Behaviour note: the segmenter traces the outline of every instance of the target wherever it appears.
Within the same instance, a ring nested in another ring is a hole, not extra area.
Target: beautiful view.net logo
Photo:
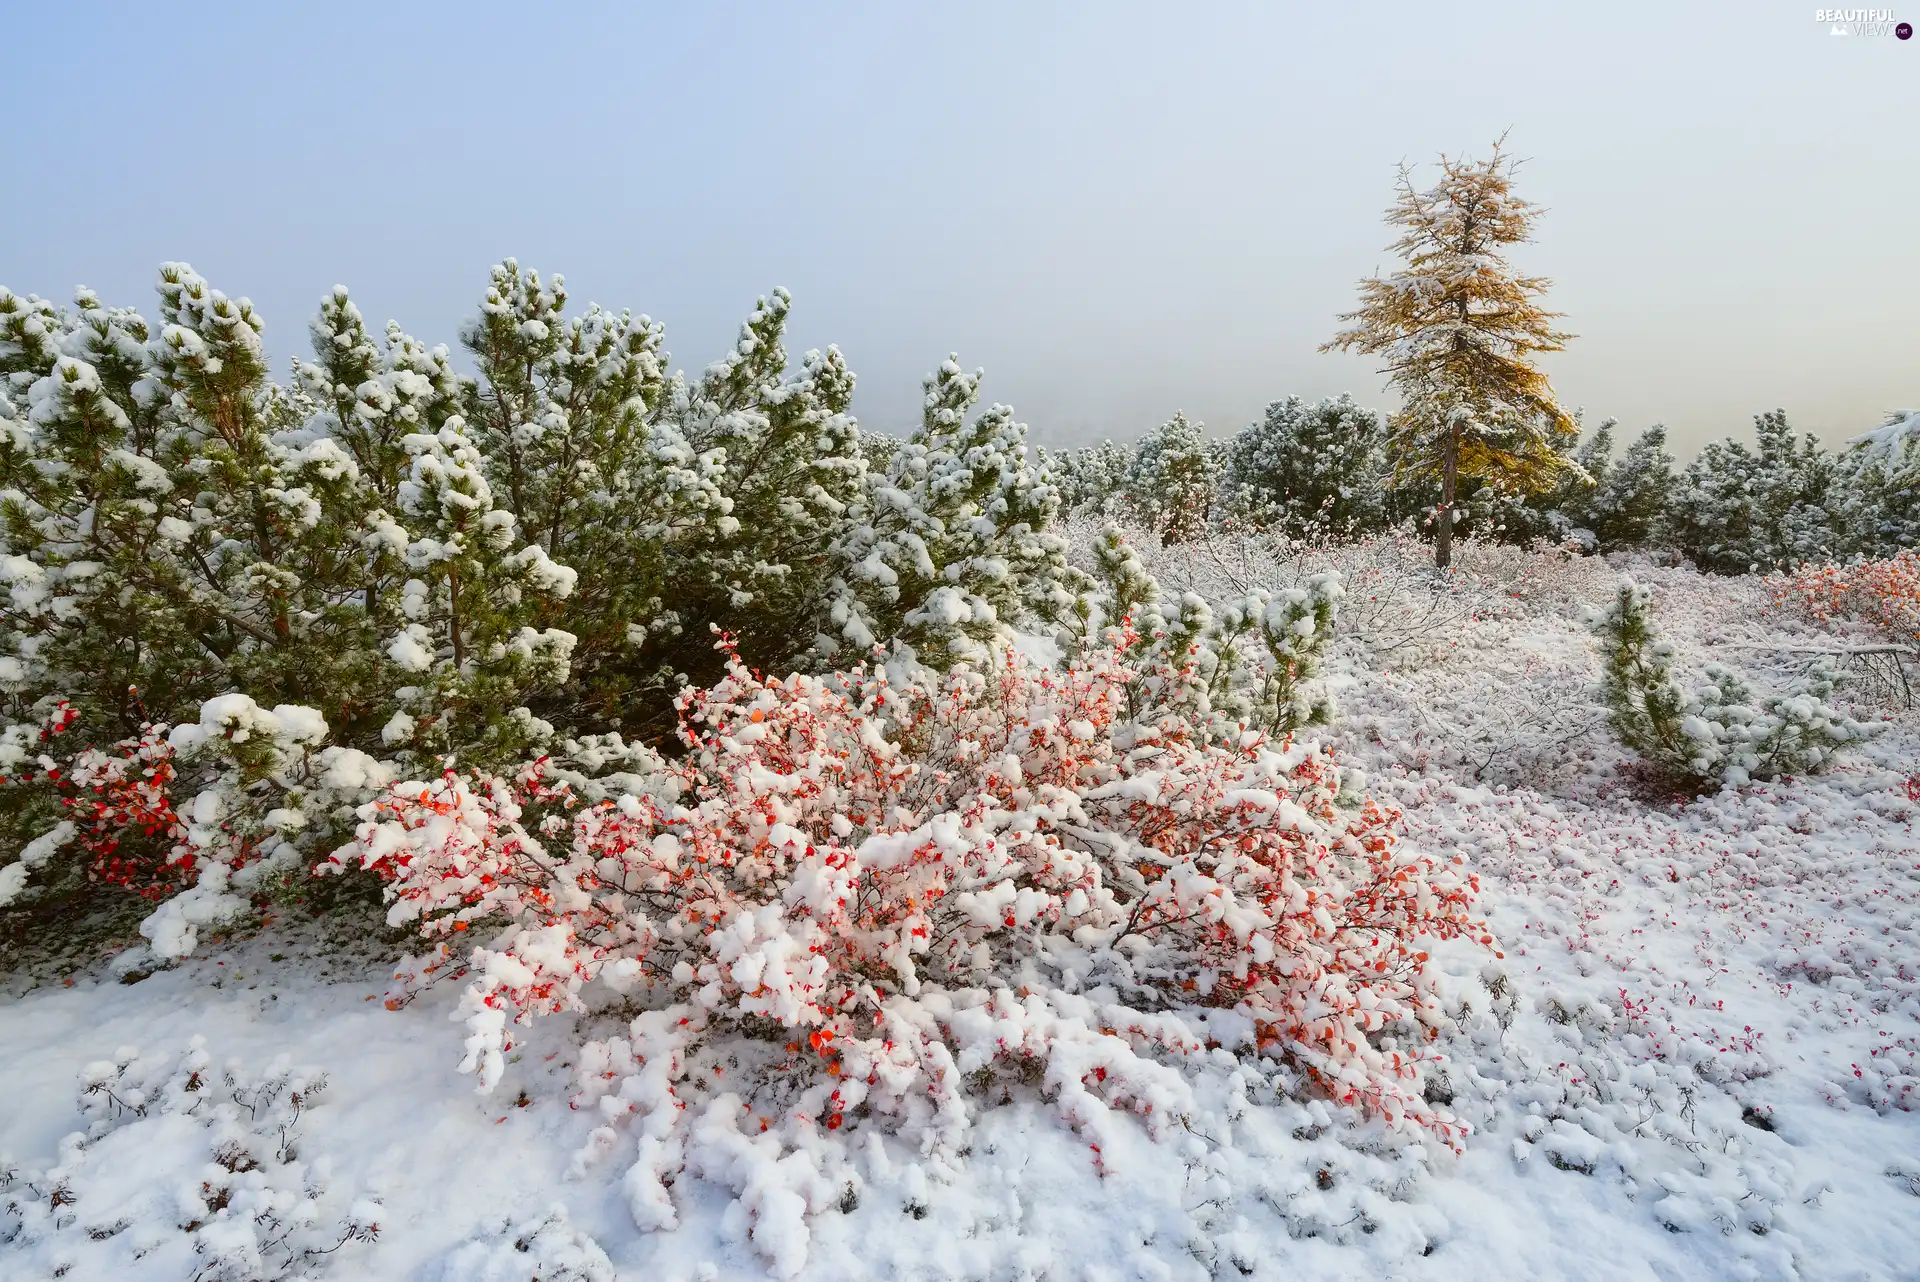
[[[1910,40],[1913,30],[1911,23],[1904,21],[1896,21],[1891,9],[1820,9],[1815,11],[1816,22],[1829,25],[1831,36],[1893,36],[1901,40]]]

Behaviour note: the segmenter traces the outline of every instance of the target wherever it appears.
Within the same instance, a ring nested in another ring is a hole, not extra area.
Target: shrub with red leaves
[[[160,900],[184,886],[197,853],[187,840],[187,826],[175,810],[169,791],[175,780],[174,754],[161,728],[149,726],[136,738],[114,745],[112,750],[88,749],[78,753],[59,782],[69,821],[76,825],[72,840],[90,857],[90,877],[134,890],[146,898]]]
[[[344,833],[330,826],[393,782],[393,769],[353,749],[323,746],[327,724],[313,708],[284,704],[266,710],[244,695],[228,694],[204,702],[197,721],[173,726],[149,723],[134,737],[107,743],[55,743],[64,734],[79,739],[76,716],[62,703],[39,722],[10,724],[0,735],[0,784],[8,788],[7,804],[41,832],[0,869],[0,907],[23,894],[30,877],[64,850],[64,876],[48,880],[52,887],[77,876],[124,886],[158,904],[140,927],[158,958],[177,959],[193,951],[201,929],[240,916],[265,893],[266,878],[312,865],[311,849],[329,849]]]
[[[629,1107],[678,1109],[682,1063],[707,1028],[786,1028],[817,1076],[792,1113],[828,1125],[862,1104],[918,1132],[931,1151],[957,1152],[969,1116],[962,1079],[1001,1060],[1040,1060],[1070,1120],[1097,1129],[1113,1104],[1160,1123],[1185,1111],[1185,1085],[1165,1060],[1203,1050],[1204,1009],[1235,1012],[1245,1048],[1288,1057],[1333,1097],[1455,1142],[1464,1128],[1420,1094],[1421,1062],[1440,1016],[1428,940],[1494,941],[1470,911],[1476,882],[1452,861],[1399,846],[1396,813],[1368,801],[1355,813],[1335,808],[1339,769],[1325,751],[1247,733],[1228,743],[1203,741],[1178,715],[1129,716],[1128,693],[1144,686],[1121,640],[1056,673],[1009,655],[988,674],[960,671],[930,686],[897,687],[878,671],[766,679],[732,660],[722,682],[680,699],[682,759],[659,770],[644,790],[589,803],[539,761],[509,776],[458,774],[399,784],[364,810],[356,841],[333,856],[389,879],[390,917],[445,943],[473,926],[488,932],[467,963],[468,1069],[490,1090],[502,1074],[510,1020],[579,1007],[582,986],[596,978],[643,991],[654,1007],[618,1045],[595,1044],[589,1059]]]
[[[14,769],[0,780],[0,785],[50,796],[64,818],[38,844],[45,850],[30,861],[37,865],[61,845],[78,849],[87,879],[125,887],[149,899],[160,900],[185,886],[194,855],[186,841],[186,827],[174,809],[170,791],[176,780],[174,754],[165,737],[165,727],[146,726],[140,735],[103,748],[83,747],[64,761],[50,754],[77,720],[77,713],[63,701],[38,726],[32,755],[16,751]]]
[[[1860,619],[1884,629],[1903,642],[1920,642],[1920,551],[1908,550],[1886,559],[1841,566],[1832,565],[1806,568],[1771,580],[1776,606],[1793,608],[1810,618],[1823,622],[1839,618]]]

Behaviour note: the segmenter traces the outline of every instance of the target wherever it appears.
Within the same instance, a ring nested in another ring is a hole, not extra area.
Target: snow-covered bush
[[[572,1224],[564,1206],[555,1205],[543,1216],[502,1222],[493,1231],[478,1235],[449,1253],[434,1276],[440,1282],[615,1282],[616,1274],[609,1258],[592,1238]]]
[[[1385,430],[1378,413],[1358,406],[1346,395],[1310,404],[1295,395],[1268,405],[1261,420],[1241,430],[1229,443],[1224,483],[1224,505],[1236,518],[1298,538],[1316,534],[1352,535],[1374,532],[1385,523]]]
[[[1045,461],[1051,475],[1061,491],[1063,510],[1087,509],[1097,514],[1104,514],[1125,492],[1134,457],[1134,450],[1108,439],[1093,446],[1047,455]]]
[[[198,1036],[180,1056],[147,1059],[130,1047],[84,1069],[79,1106],[86,1127],[63,1138],[56,1163],[44,1169],[20,1168],[0,1158],[0,1273],[14,1276],[256,1282],[352,1274],[365,1245],[375,1242],[385,1211],[372,1197],[350,1198],[335,1187],[325,1160],[308,1160],[302,1152],[302,1119],[325,1099],[326,1077],[279,1061],[256,1077],[235,1066],[216,1067]]]
[[[342,726],[371,741],[400,714],[439,745],[483,740],[532,689],[565,677],[570,636],[537,626],[536,610],[568,593],[574,577],[517,536],[514,514],[494,507],[484,468],[450,403],[452,377],[396,329],[383,350],[358,342],[369,375],[345,425],[326,412],[295,428],[306,393],[282,394],[265,381],[260,319],[245,300],[229,300],[182,264],[162,268],[160,326],[84,295],[70,313],[35,305],[41,343],[0,345],[6,461],[0,516],[10,597],[0,648],[7,654],[9,721],[36,722],[58,698],[80,713],[76,733],[98,744],[137,734],[145,722],[181,723],[211,698],[240,692],[262,703],[340,708]],[[351,314],[336,291],[334,314]]]
[[[1543,552],[1478,538],[1458,542],[1455,571],[1439,577],[1433,572],[1431,547],[1408,525],[1359,538],[1308,542],[1265,531],[1218,528],[1200,542],[1167,547],[1143,531],[1110,529],[1078,519],[1067,526],[1076,563],[1088,566],[1106,585],[1106,599],[1116,596],[1111,541],[1117,536],[1152,590],[1131,596],[1132,601],[1164,600],[1163,612],[1176,613],[1186,594],[1196,594],[1218,611],[1257,592],[1275,594],[1291,589],[1309,589],[1316,579],[1334,575],[1340,584],[1336,638],[1342,647],[1367,656],[1367,662],[1426,663],[1457,649],[1464,629],[1476,620],[1515,610],[1564,615],[1566,608],[1592,596],[1595,583],[1612,581],[1603,563],[1557,551]]]
[[[186,876],[190,898],[152,919],[160,950],[192,947],[194,931],[234,906],[225,877],[245,863],[284,867],[287,848],[326,840],[330,809],[289,800],[287,772],[378,786],[389,780],[364,750],[391,757],[417,747],[526,746],[510,713],[537,686],[565,678],[570,635],[537,625],[536,611],[568,591],[573,575],[516,537],[513,514],[492,508],[483,463],[461,432],[443,359],[393,330],[384,349],[339,332],[362,380],[357,397],[293,426],[312,399],[266,383],[258,317],[246,300],[229,300],[182,264],[161,269],[161,325],[82,293],[71,312],[0,291],[0,543],[0,570],[10,589],[0,629],[4,831],[26,855],[0,873],[0,898],[70,889],[74,879],[34,871],[70,840],[91,852],[79,865],[93,878],[144,880],[170,864]],[[317,752],[327,728],[320,706],[352,746]],[[321,319],[356,316],[340,290]]]
[[[833,549],[838,575],[825,599],[831,615],[818,638],[821,651],[832,655],[849,646],[858,655],[891,642],[912,661],[942,669],[957,661],[981,661],[1011,639],[1011,625],[1022,615],[1045,622],[1067,617],[1089,585],[1066,561],[1066,542],[1053,530],[1061,498],[1026,442],[1026,428],[998,403],[968,422],[965,414],[977,403],[983,371],[965,372],[951,355],[925,382],[922,427],[894,454],[885,477],[872,479],[862,500],[844,514]]]
[[[1221,471],[1219,454],[1203,433],[1203,426],[1180,413],[1145,435],[1137,445],[1127,479],[1124,504],[1139,523],[1155,531],[1166,544],[1194,540],[1205,530],[1215,507]]]
[[[1343,593],[1339,574],[1326,571],[1306,576],[1298,587],[1252,588],[1233,594],[1217,612],[1202,595],[1189,590],[1174,598],[1163,592],[1117,526],[1108,524],[1093,549],[1095,576],[1105,585],[1101,604],[1114,623],[1101,634],[1121,645],[1137,673],[1128,706],[1136,717],[1172,710],[1203,734],[1229,739],[1248,727],[1275,736],[1332,720],[1334,705],[1316,681]]]
[[[1138,693],[1175,687],[1177,671],[1136,667],[1122,638],[1053,673],[1008,654],[987,671],[961,670],[928,685],[897,685],[875,671],[766,680],[734,661],[721,683],[681,698],[683,758],[639,791],[587,804],[535,762],[511,777],[456,774],[398,784],[365,811],[357,839],[334,858],[388,878],[392,920],[442,942],[484,930],[466,962],[467,1069],[489,1090],[501,1079],[515,1021],[580,1007],[582,986],[597,978],[637,993],[647,1007],[627,1037],[589,1052],[588,1097],[611,1121],[638,1110],[644,1133],[628,1190],[643,1226],[676,1222],[664,1179],[685,1163],[735,1187],[756,1219],[755,1240],[784,1271],[805,1248],[801,1212],[821,1210],[839,1193],[809,1157],[757,1134],[723,1080],[688,1077],[702,1045],[726,1029],[767,1038],[782,1134],[836,1131],[875,1116],[946,1163],[958,1160],[974,1109],[967,1083],[982,1070],[1030,1065],[1057,1109],[1097,1147],[1114,1111],[1137,1112],[1151,1129],[1176,1124],[1188,1107],[1177,1063],[1212,1041],[1286,1056],[1336,1099],[1374,1110],[1390,1125],[1457,1139],[1459,1126],[1420,1094],[1422,1065],[1437,1015],[1428,940],[1492,938],[1470,915],[1474,881],[1448,859],[1399,847],[1390,810],[1338,811],[1339,769],[1324,751],[1247,732],[1210,742],[1171,706],[1140,716]]]
[[[1821,622],[1842,618],[1863,620],[1884,630],[1905,643],[1920,642],[1920,551],[1907,550],[1886,559],[1849,564],[1804,567],[1792,574],[1771,579],[1776,604],[1796,609],[1808,617]]]
[[[1616,464],[1613,454],[1615,419],[1603,420],[1570,455],[1574,466],[1563,469],[1549,490],[1523,495],[1480,489],[1471,493],[1464,504],[1470,529],[1482,530],[1503,542],[1520,545],[1545,542],[1599,553],[1644,544],[1665,512],[1666,496],[1672,485],[1672,458],[1664,451],[1665,429],[1656,425],[1642,434]]]
[[[159,903],[141,927],[159,958],[178,958],[194,950],[200,930],[242,915],[267,879],[303,870],[302,838],[312,826],[324,831],[393,780],[393,770],[355,750],[321,746],[328,726],[313,709],[290,704],[267,710],[240,694],[208,700],[195,723],[172,727],[149,724],[136,736],[103,748],[65,742],[78,715],[64,702],[37,728],[13,727],[0,745],[0,768],[9,787],[30,793],[37,787],[56,803],[60,819],[22,850],[19,860],[0,869],[0,907],[13,900],[57,853],[66,856],[55,876],[69,880],[77,876],[127,887]]]
[[[1796,438],[1783,410],[1775,410],[1755,417],[1756,449],[1734,440],[1710,442],[1679,477],[1671,497],[1661,538],[1703,569],[1712,573],[1736,574],[1780,568],[1824,558],[1837,541],[1833,506],[1834,462],[1810,433]]]
[[[1644,430],[1617,460],[1612,455],[1611,421],[1601,423],[1593,439],[1582,446],[1578,459],[1595,484],[1573,497],[1563,508],[1573,529],[1591,532],[1593,550],[1601,553],[1644,546],[1652,540],[1666,519],[1674,483],[1673,460],[1666,448],[1666,428],[1658,424]]]
[[[1895,410],[1877,428],[1852,439],[1847,450],[1836,460],[1837,482],[1841,492],[1839,518],[1844,530],[1841,551],[1847,556],[1883,559],[1920,544],[1920,410]]]
[[[1612,606],[1594,616],[1593,627],[1601,642],[1604,673],[1600,691],[1611,725],[1624,744],[1673,777],[1697,785],[1739,786],[1752,781],[1817,771],[1829,765],[1841,749],[1866,739],[1878,727],[1857,721],[1827,702],[1839,677],[1823,660],[1788,691],[1756,700],[1743,676],[1719,664],[1706,665],[1704,682],[1689,685],[1674,670],[1674,647],[1657,636],[1649,611],[1651,591],[1628,579],[1621,583]]]
[[[672,695],[685,675],[704,682],[719,674],[706,640],[709,623],[732,629],[750,660],[783,670],[811,665],[824,637],[839,634],[829,619],[835,578],[843,572],[835,542],[866,498],[870,479],[860,431],[847,412],[855,379],[836,348],[808,352],[793,370],[783,341],[792,301],[784,289],[758,300],[730,351],[694,379],[667,373],[663,328],[649,318],[593,307],[567,318],[564,279],[542,277],[510,260],[494,269],[489,293],[462,336],[483,377],[462,400],[493,489],[548,558],[578,574],[562,622],[576,636],[566,688],[534,709],[561,726],[668,728]]]

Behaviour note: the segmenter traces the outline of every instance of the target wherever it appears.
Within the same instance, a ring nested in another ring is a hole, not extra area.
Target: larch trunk
[[[1449,568],[1451,562],[1454,508],[1456,499],[1458,472],[1458,432],[1454,425],[1449,424],[1444,449],[1441,504],[1436,539],[1436,568],[1443,570]]]

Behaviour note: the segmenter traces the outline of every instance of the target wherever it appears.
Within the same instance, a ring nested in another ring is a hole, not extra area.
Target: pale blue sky
[[[1010,402],[1044,442],[1134,436],[1178,408],[1232,431],[1274,396],[1348,391],[1379,405],[1381,381],[1364,359],[1317,353],[1389,238],[1380,221],[1397,161],[1483,147],[1504,128],[1527,163],[1521,190],[1551,207],[1524,265],[1549,275],[1577,342],[1550,365],[1564,399],[1635,428],[1663,418],[1685,451],[1775,405],[1834,440],[1920,398],[1920,43],[1831,37],[1805,4],[826,5],[76,5],[5,0],[0,284],[65,298],[76,283],[150,309],[155,265],[177,257],[263,310],[276,363],[305,348],[306,317],[335,281],[350,285],[367,316],[451,345],[498,257],[566,274],[575,300],[645,311],[665,322],[675,363],[697,370],[722,350],[756,294],[783,283],[797,296],[792,349],[838,342],[861,378],[855,407],[868,427],[898,430],[916,418],[920,376],[950,350],[988,369],[987,397]]]

